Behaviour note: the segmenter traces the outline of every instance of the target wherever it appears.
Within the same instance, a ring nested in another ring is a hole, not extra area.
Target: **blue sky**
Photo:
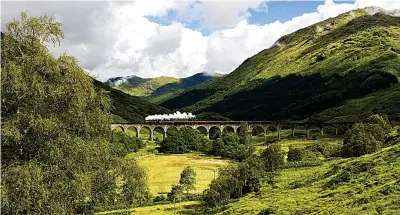
[[[262,25],[274,22],[276,21],[285,22],[302,15],[306,13],[310,13],[315,12],[317,7],[324,4],[324,1],[312,0],[314,1],[298,1],[266,1],[265,3],[267,7],[266,11],[262,10],[262,11],[250,8],[246,11],[251,15],[247,18],[248,24]],[[204,35],[208,35],[217,29],[209,29],[201,26],[201,21],[189,21],[181,18],[176,10],[170,10],[166,16],[145,16],[151,21],[157,23],[161,25],[169,25],[175,22],[179,22],[184,24],[188,28],[197,30],[201,31]],[[335,3],[354,3],[356,0],[350,0],[338,1],[336,0]],[[217,28],[222,29],[224,28]]]

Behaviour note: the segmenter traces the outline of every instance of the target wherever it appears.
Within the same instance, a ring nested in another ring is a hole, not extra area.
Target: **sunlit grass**
[[[99,215],[102,214],[118,214],[123,215],[121,214],[132,215],[165,215],[180,214],[191,209],[200,205],[201,203],[197,201],[188,201],[190,202],[186,202],[176,203],[176,207],[174,211],[174,204],[169,204],[159,205],[140,207],[133,208],[127,209],[116,210],[98,213]]]
[[[206,156],[195,154],[169,155],[157,155],[147,154],[147,156],[137,157],[136,158],[140,165],[147,170],[148,178],[148,183],[151,193],[155,195],[162,193],[167,193],[171,190],[171,185],[179,183],[180,174],[186,166],[190,166],[195,169],[197,174],[196,181],[196,190],[192,193],[202,193],[204,189],[206,189],[211,181],[218,172],[218,168],[227,165],[229,161],[224,159],[220,159],[216,157]],[[154,147],[154,145],[150,145],[150,147]],[[142,155],[146,155],[145,151]]]
[[[273,214],[291,215],[300,213],[309,214],[399,214],[400,210],[399,202],[400,198],[399,178],[400,170],[400,156],[397,155],[400,151],[400,145],[396,145],[384,149],[378,153],[363,156],[358,158],[326,160],[322,166],[312,167],[283,169],[275,179],[275,185],[264,184],[259,194],[252,193],[228,205],[227,209],[223,210],[220,214],[258,214],[260,211],[268,209]],[[305,146],[310,143],[303,140],[282,142],[283,146],[294,144]],[[331,187],[327,187],[328,182],[339,180],[335,186]],[[370,165],[367,171],[362,170],[364,165]],[[320,141],[341,141],[325,139]]]

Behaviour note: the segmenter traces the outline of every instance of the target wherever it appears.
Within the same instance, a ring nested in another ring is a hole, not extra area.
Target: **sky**
[[[387,10],[400,9],[400,0],[308,1],[276,1],[250,0],[246,1],[232,0],[216,0],[212,1],[186,0],[175,1],[169,0],[138,0],[129,2],[115,1],[46,1],[19,1],[1,2],[1,27],[3,32],[5,24],[14,18],[19,18],[20,11],[27,11],[29,16],[38,16],[46,14],[61,22],[65,38],[61,45],[56,47],[48,46],[49,50],[57,57],[64,52],[75,57],[83,69],[98,80],[104,81],[112,77],[135,75],[146,78],[163,76],[182,77],[187,77],[200,72],[228,74],[240,65],[243,61],[259,52],[272,46],[282,36],[324,20],[355,9],[376,6]]]

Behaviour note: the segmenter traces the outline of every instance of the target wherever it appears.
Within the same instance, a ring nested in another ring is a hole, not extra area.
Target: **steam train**
[[[186,118],[184,119],[180,118],[177,118],[173,119],[146,119],[145,121],[146,123],[155,124],[169,123],[182,122],[196,121],[196,118]]]

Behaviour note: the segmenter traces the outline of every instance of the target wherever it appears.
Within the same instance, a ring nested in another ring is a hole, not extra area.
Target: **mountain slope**
[[[392,146],[389,146],[376,153],[348,159],[340,158],[325,161],[324,165],[316,167],[294,168],[288,168],[281,171],[273,181],[273,184],[264,183],[259,193],[251,193],[224,207],[216,214],[257,214],[261,215],[268,214],[290,215],[297,214],[338,214],[342,215],[359,214],[399,214],[400,207],[399,203],[400,199],[400,180],[399,176],[400,170],[400,139],[393,141]]]
[[[167,109],[159,106],[155,104],[149,102],[141,98],[127,94],[121,91],[114,89],[106,84],[93,79],[95,87],[101,88],[109,92],[112,102],[112,108],[111,112],[114,118],[114,123],[123,122],[139,123],[144,122],[145,117],[149,115],[155,114],[172,113]]]
[[[197,87],[161,104],[168,109],[182,109],[196,113],[205,112],[217,112],[231,119],[260,120],[278,120],[289,119],[293,120],[334,121],[342,121],[340,114],[333,114],[330,108],[349,107],[349,102],[357,103],[361,106],[367,105],[363,99],[372,93],[378,92],[382,95],[390,94],[395,97],[389,103],[391,117],[400,115],[398,80],[400,76],[400,18],[379,13],[369,16],[370,11],[375,9],[366,8],[349,12],[303,29],[283,37],[273,46],[244,61],[241,65],[230,74],[219,80]],[[382,110],[388,107],[379,106],[383,97],[375,99],[372,109],[377,110]],[[352,119],[357,120],[359,116],[363,116],[363,109],[359,108],[356,112],[350,113]]]
[[[135,76],[121,77],[113,78],[109,79],[106,83],[111,86],[115,88],[125,92],[131,95],[142,97],[147,100],[153,103],[160,103],[166,100],[170,99],[191,88],[200,84],[209,82],[210,81],[218,79],[223,76],[221,74],[217,74],[211,75],[204,73],[199,73],[192,76],[186,78],[178,79],[180,78],[166,77],[146,78],[142,78]]]

